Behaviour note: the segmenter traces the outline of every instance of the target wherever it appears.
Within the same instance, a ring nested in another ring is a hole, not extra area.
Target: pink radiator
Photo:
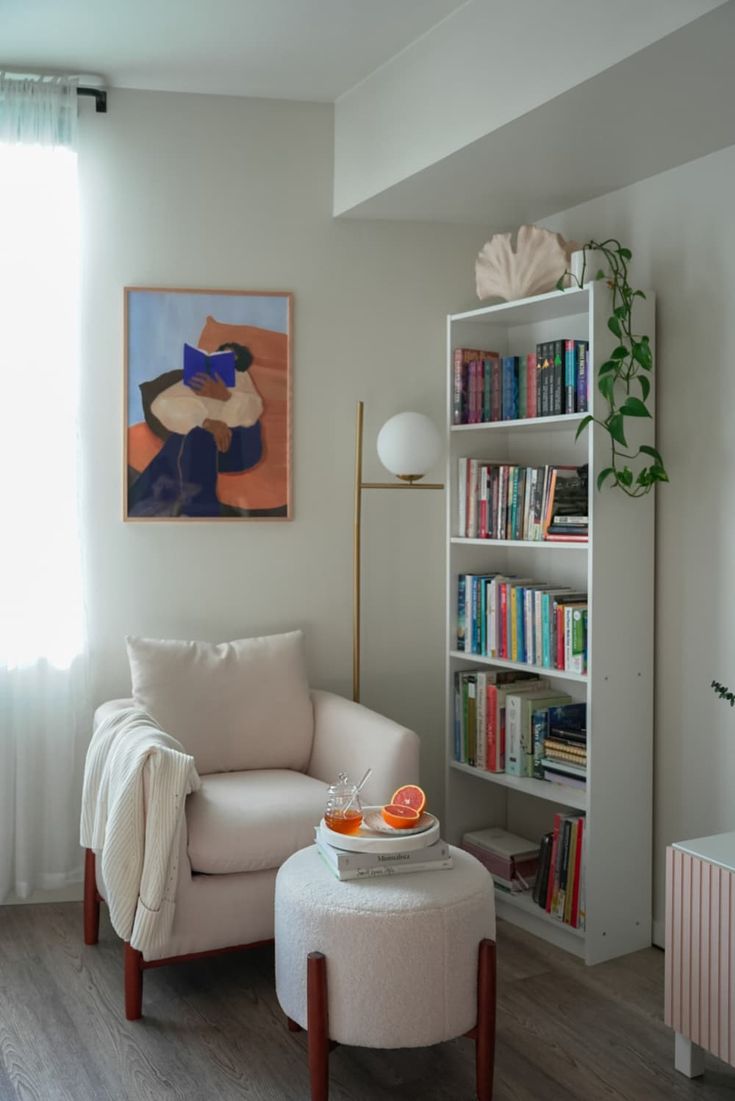
[[[735,996],[733,990],[735,955],[735,873],[669,846],[667,853],[666,955],[665,1020],[675,1031],[735,1067]]]

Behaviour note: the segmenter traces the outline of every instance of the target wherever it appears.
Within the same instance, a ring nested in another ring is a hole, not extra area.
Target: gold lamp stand
[[[393,482],[364,482],[362,477],[363,461],[363,438],[364,402],[358,401],[356,411],[356,434],[355,457],[353,553],[353,700],[358,703],[360,699],[361,616],[361,537],[362,515],[362,490],[443,490],[445,485],[439,483],[428,483],[420,482],[421,474],[398,475],[399,481]]]

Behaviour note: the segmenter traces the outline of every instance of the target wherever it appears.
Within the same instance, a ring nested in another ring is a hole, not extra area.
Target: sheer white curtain
[[[0,474],[0,902],[12,891],[26,898],[36,889],[55,889],[81,878],[81,854],[78,843],[80,781],[89,726],[79,532],[77,455],[79,271],[79,227],[76,140],[77,103],[74,81],[61,78],[19,78],[0,73]]]

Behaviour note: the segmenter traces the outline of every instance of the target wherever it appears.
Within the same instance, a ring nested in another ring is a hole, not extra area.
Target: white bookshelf
[[[643,948],[651,943],[654,494],[635,501],[608,487],[596,491],[597,473],[608,464],[608,435],[594,425],[574,441],[581,414],[464,426],[452,425],[452,362],[456,347],[475,347],[524,356],[540,342],[563,337],[590,340],[590,412],[604,407],[596,385],[597,368],[617,342],[607,328],[611,293],[603,282],[448,316],[447,332],[447,619],[446,828],[449,842],[457,844],[466,831],[496,824],[535,840],[552,827],[554,812],[586,812],[586,930],[575,930],[551,917],[528,897],[495,892],[498,915],[575,954],[592,964]],[[587,791],[537,780],[484,772],[454,760],[453,679],[457,670],[486,667],[531,669],[548,678],[551,685],[587,704],[588,770]],[[458,574],[495,571],[521,574],[589,592],[588,673],[583,675],[456,651],[456,607]],[[590,540],[588,544],[469,539],[458,536],[457,461],[461,456],[529,465],[589,463],[590,503]],[[638,301],[635,329],[649,334],[655,358],[653,295]],[[629,444],[655,443],[653,420],[625,419]],[[653,412],[654,390],[647,403]]]

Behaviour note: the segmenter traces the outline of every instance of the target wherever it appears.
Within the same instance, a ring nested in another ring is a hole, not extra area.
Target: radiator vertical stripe
[[[673,974],[675,965],[673,947],[673,903],[674,881],[674,851],[671,847],[667,847],[666,854],[666,905],[665,928],[665,1022],[668,1026],[673,1027]]]

